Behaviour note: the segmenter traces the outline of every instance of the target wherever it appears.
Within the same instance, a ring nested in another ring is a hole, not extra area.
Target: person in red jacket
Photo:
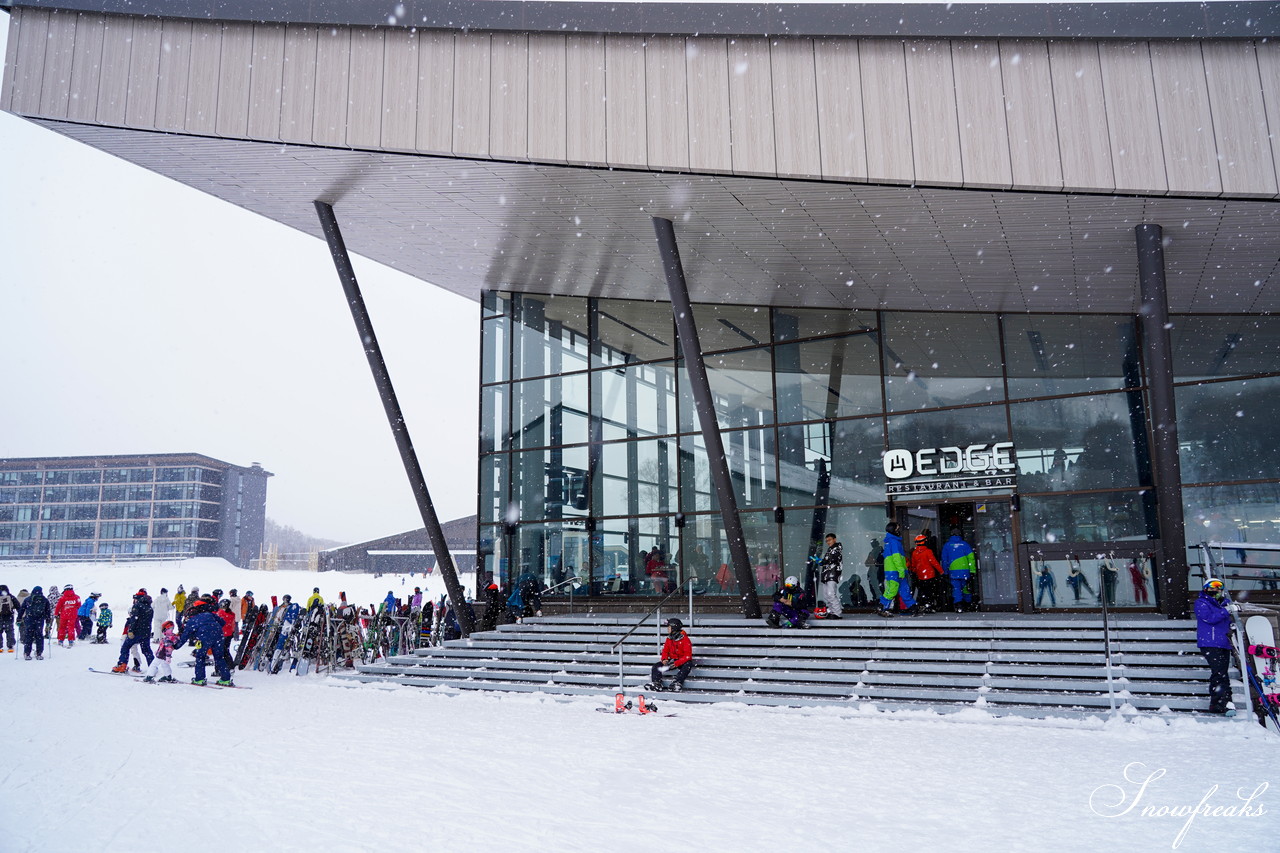
[[[62,593],[54,607],[54,611],[57,621],[57,640],[61,647],[65,638],[67,647],[72,646],[77,636],[78,628],[78,611],[81,604],[81,600],[69,583]]]
[[[230,654],[230,647],[234,636],[236,625],[236,617],[232,609],[230,600],[224,598],[219,603],[219,609],[215,614],[221,619],[224,624],[223,631],[223,639],[225,655],[229,658]]]
[[[928,544],[928,535],[927,531],[915,537],[915,545],[910,555],[909,568],[918,581],[924,611],[931,611],[939,609],[943,600],[939,583],[942,579],[942,567],[936,555]]]
[[[669,632],[661,653],[661,660],[652,667],[650,683],[646,685],[646,689],[660,691],[668,689],[662,678],[665,673],[675,671],[674,680],[669,689],[679,691],[683,689],[683,684],[693,666],[691,642],[679,619],[671,618],[664,623]]]

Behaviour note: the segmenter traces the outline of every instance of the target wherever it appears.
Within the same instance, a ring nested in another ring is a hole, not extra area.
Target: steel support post
[[[674,314],[678,337],[698,416],[701,432],[706,448],[711,476],[719,505],[734,572],[741,594],[741,605],[744,618],[759,619],[761,612],[736,499],[717,419],[672,222],[664,218],[652,217]]]
[[[1161,226],[1154,224],[1136,225],[1136,235],[1141,303],[1139,318],[1141,328],[1152,437],[1152,455],[1157,502],[1157,518],[1160,536],[1159,569],[1160,610],[1171,618],[1185,618],[1188,614],[1187,582],[1188,578],[1173,371]]]
[[[464,637],[470,634],[474,627],[446,540],[432,501],[365,304],[340,230],[332,206],[318,199],[314,204],[339,277],[416,501],[435,555],[436,560]]]

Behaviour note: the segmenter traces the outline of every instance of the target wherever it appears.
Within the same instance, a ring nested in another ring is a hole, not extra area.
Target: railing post
[[[690,577],[688,580],[689,585],[688,596],[688,623],[691,628],[694,623],[693,587],[695,578]]]
[[[1111,648],[1109,625],[1108,595],[1105,582],[1100,576],[1099,581],[1101,595],[1104,641],[1104,653],[1108,693],[1111,712],[1114,716],[1117,712],[1112,671]]]

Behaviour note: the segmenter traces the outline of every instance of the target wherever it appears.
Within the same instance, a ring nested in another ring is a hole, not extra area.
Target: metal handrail
[[[1110,710],[1113,715],[1117,712],[1112,663],[1108,600],[1110,596],[1105,579],[1101,575],[1101,565],[1099,575],[1099,599],[1101,606],[1103,625],[1105,663]],[[1109,567],[1110,555],[1106,555],[1105,559]]]
[[[575,587],[583,585],[581,579],[575,575],[560,582],[544,590],[542,594],[550,593],[563,586],[569,585],[568,597],[569,599],[569,613],[573,614],[573,595]]]
[[[609,648],[617,649],[619,657],[619,679],[618,688],[620,692],[624,690],[624,656],[623,643],[655,613],[660,612],[661,608],[667,601],[680,592],[683,585],[677,585],[660,600],[657,604],[652,607],[620,638]]]

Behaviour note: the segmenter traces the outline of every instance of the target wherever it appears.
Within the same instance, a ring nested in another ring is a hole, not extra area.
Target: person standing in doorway
[[[879,615],[888,617],[895,615],[896,600],[901,599],[904,615],[918,615],[919,610],[906,582],[908,567],[898,522],[890,521],[886,526],[883,546],[884,586],[880,601],[881,607]]]
[[[834,532],[828,532],[825,537],[826,550],[819,565],[820,576],[827,612],[827,619],[841,619],[843,610],[839,586],[843,571],[842,546]]]
[[[1204,583],[1194,608],[1197,622],[1197,645],[1210,667],[1209,688],[1209,713],[1229,716],[1235,713],[1230,701],[1230,688],[1228,670],[1231,652],[1231,632],[1232,620],[1230,608],[1239,608],[1235,603],[1227,604],[1225,587],[1221,579],[1209,578]]]
[[[952,528],[950,537],[942,550],[942,564],[946,571],[951,583],[953,605],[957,613],[972,609],[972,583],[976,568],[976,558],[973,549],[962,539],[959,528]]]
[[[921,603],[926,612],[942,609],[943,600],[939,593],[937,584],[941,579],[941,566],[936,555],[928,544],[928,536],[927,531],[915,537],[915,544],[910,555],[910,571],[917,580]]]

